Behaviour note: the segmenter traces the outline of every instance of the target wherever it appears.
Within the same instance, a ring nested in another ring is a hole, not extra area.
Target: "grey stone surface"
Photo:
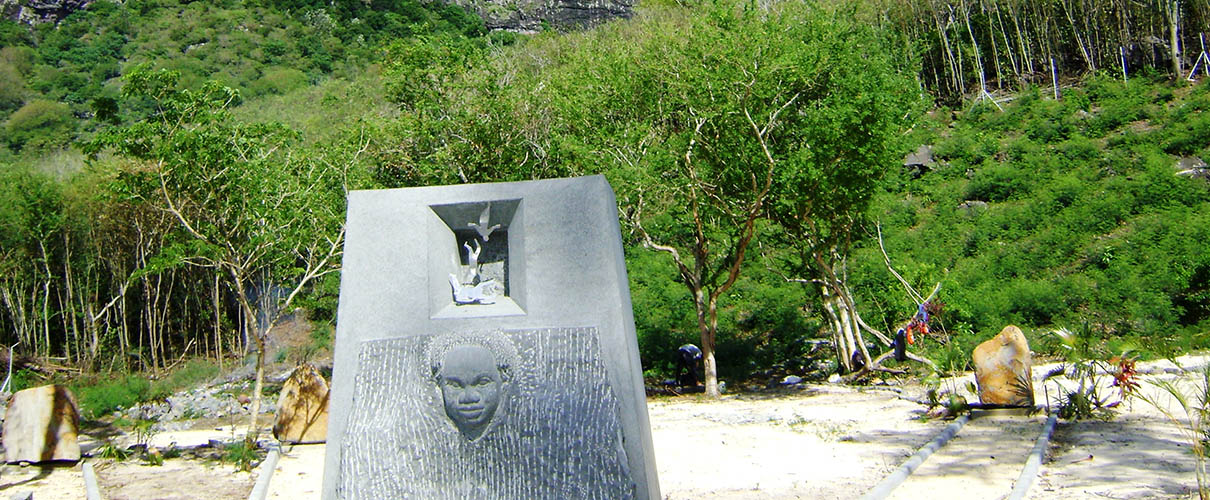
[[[475,499],[660,498],[618,225],[616,202],[603,176],[574,179],[351,192],[337,332],[323,498],[471,498]],[[467,287],[492,280],[495,285],[491,301],[460,301],[450,278]]]

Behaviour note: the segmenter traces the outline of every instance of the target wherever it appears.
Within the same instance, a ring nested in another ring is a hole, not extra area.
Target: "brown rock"
[[[317,368],[307,362],[297,367],[284,384],[279,396],[277,413],[273,431],[276,438],[281,441],[291,443],[325,443],[327,430],[329,387]]]
[[[59,385],[48,385],[19,391],[12,396],[6,412],[3,427],[3,441],[5,449],[5,459],[7,463],[29,462],[34,463],[62,460],[67,461],[80,461],[81,451],[78,442],[78,427],[79,421],[78,406],[73,395],[66,387]]]
[[[1031,365],[1031,355],[1027,340],[1018,326],[1008,325],[997,336],[977,346],[972,353],[980,401],[984,404],[1015,406],[1034,406]]]

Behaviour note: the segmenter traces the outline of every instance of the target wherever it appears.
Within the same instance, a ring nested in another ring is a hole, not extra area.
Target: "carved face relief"
[[[437,377],[437,383],[442,393],[446,414],[464,436],[473,441],[479,438],[487,428],[500,404],[504,387],[504,378],[491,351],[482,346],[474,345],[453,347],[446,353]]]

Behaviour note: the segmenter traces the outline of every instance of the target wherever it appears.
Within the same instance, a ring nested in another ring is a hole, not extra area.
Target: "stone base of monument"
[[[971,418],[992,417],[1014,417],[1019,416],[1021,417],[1032,416],[1044,410],[1042,408],[1034,406],[1010,406],[988,405],[972,405],[970,412]]]
[[[40,463],[56,461],[79,461],[81,454],[78,438],[79,414],[75,398],[65,386],[49,385],[19,391],[12,396],[6,412],[3,427],[3,439],[6,463]]]

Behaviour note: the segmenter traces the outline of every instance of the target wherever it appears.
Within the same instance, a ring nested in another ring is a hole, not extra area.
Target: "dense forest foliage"
[[[333,323],[346,190],[605,174],[618,192],[643,365],[653,377],[669,374],[676,345],[714,338],[719,376],[736,379],[767,370],[822,374],[850,370],[848,350],[883,352],[885,343],[862,336],[858,323],[889,335],[919,307],[888,270],[877,233],[896,271],[920,291],[941,283],[934,332],[916,347],[947,369],[964,367],[971,348],[1011,322],[1041,333],[1052,327],[1087,325],[1107,352],[1132,348],[1160,356],[1210,343],[1210,188],[1202,179],[1174,176],[1178,159],[1210,156],[1210,88],[1193,73],[1210,7],[1197,1],[1111,2],[872,0],[857,7],[723,1],[645,3],[637,16],[581,32],[526,35],[485,31],[480,20],[458,8],[427,2],[98,1],[54,25],[0,24],[0,339],[36,367],[91,371],[163,370],[184,356],[239,357],[255,350],[275,321],[301,307],[316,323]],[[904,170],[901,159],[921,144],[933,145],[937,162]],[[841,356],[812,356],[824,340],[843,347]],[[1039,353],[1056,348],[1046,335],[1033,335]]]

